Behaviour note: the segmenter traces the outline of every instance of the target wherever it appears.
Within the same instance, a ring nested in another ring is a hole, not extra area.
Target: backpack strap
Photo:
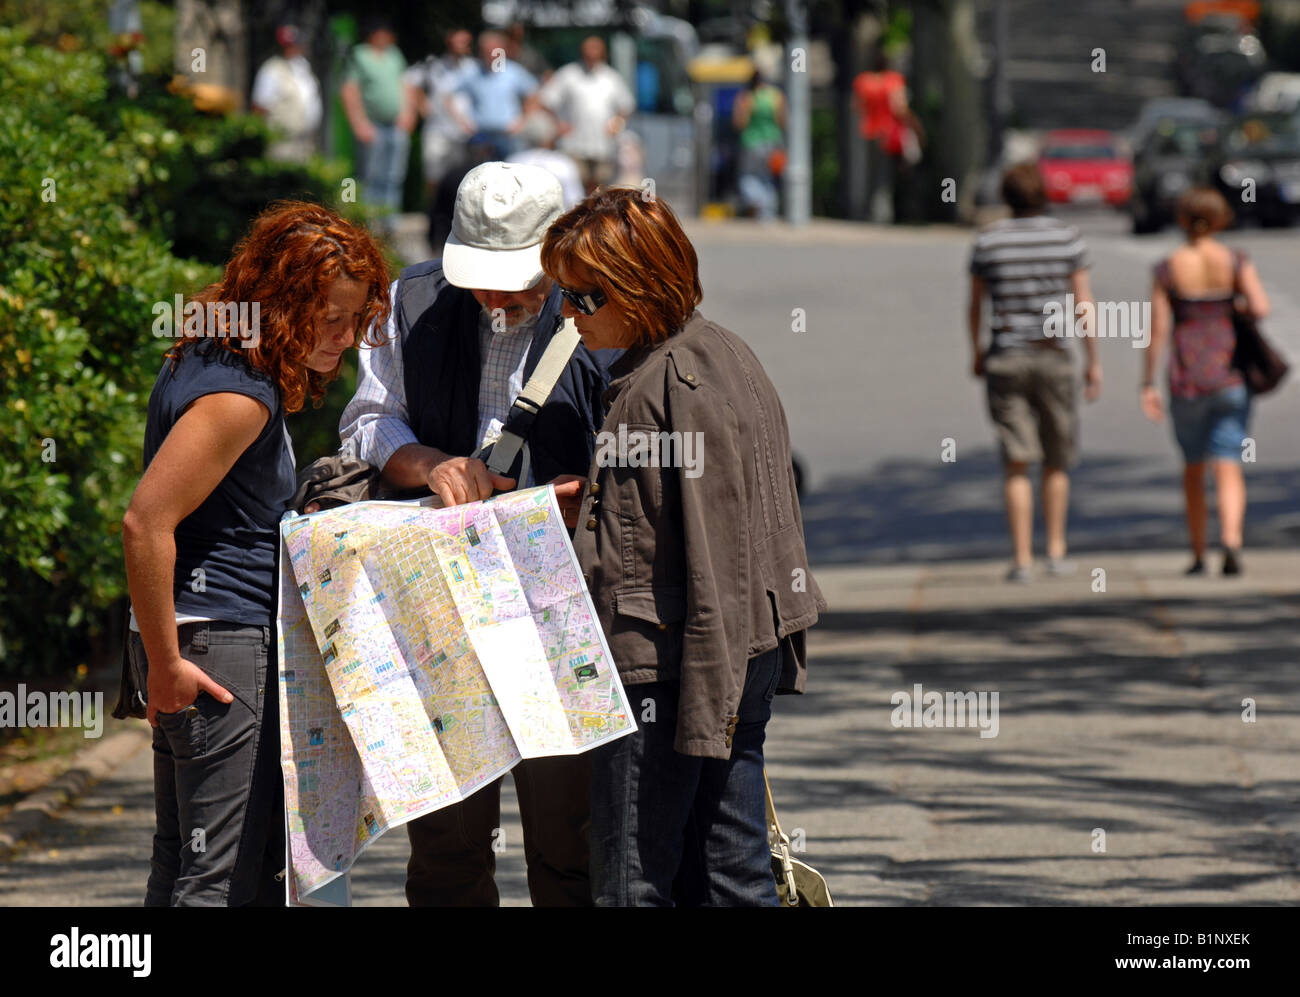
[[[504,475],[512,465],[516,456],[528,437],[536,418],[567,366],[580,340],[580,336],[572,319],[566,319],[560,330],[555,333],[522,391],[512,404],[500,437],[493,445],[486,464],[491,472]]]

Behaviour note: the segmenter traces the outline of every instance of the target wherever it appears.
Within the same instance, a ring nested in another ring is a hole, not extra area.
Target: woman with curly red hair
[[[125,561],[132,608],[129,660],[138,687],[146,687],[153,736],[157,825],[145,902],[149,906],[227,906],[282,903],[275,877],[283,867],[283,809],[279,762],[278,698],[272,639],[279,521],[295,489],[295,461],[284,415],[320,398],[361,328],[383,328],[390,307],[388,270],[381,251],[367,232],[317,204],[289,202],[274,205],[256,219],[217,283],[207,288],[186,309],[185,338],[169,351],[149,399],[142,477],[123,520]]]

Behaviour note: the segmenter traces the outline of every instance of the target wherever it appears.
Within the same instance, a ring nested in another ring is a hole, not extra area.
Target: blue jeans
[[[1211,394],[1192,398],[1170,397],[1170,408],[1175,436],[1186,463],[1199,463],[1209,459],[1241,461],[1243,440],[1248,436],[1252,397],[1244,383],[1225,388]]]
[[[153,736],[156,825],[145,906],[283,906],[285,886],[274,877],[284,868],[284,813],[280,763],[278,688],[270,628],[213,621],[187,624],[178,628],[181,656],[194,663],[235,697],[227,706],[201,691],[192,705],[174,713],[159,712]],[[147,689],[147,660],[139,633],[130,633],[129,659],[140,689]]]
[[[472,148],[480,148],[486,151],[490,149],[490,156],[497,160],[505,160],[522,148],[522,144],[518,135],[514,135],[502,130],[482,130],[470,137],[467,144]]]
[[[740,150],[738,189],[743,203],[754,210],[757,218],[764,220],[774,219],[778,213],[779,195],[776,178],[772,174],[769,163],[771,155],[779,146],[765,145],[760,147],[744,148]]]
[[[676,681],[632,685],[626,689],[635,713],[644,716],[646,699],[654,700],[654,722],[642,722],[635,733],[593,751],[591,832],[592,888],[596,906],[777,906],[766,827],[763,757],[765,730],[782,665],[780,646],[749,661],[729,760],[682,755],[673,749],[679,689]]]
[[[410,135],[392,124],[386,125],[375,123],[376,136],[370,143],[357,145],[358,165],[363,197],[367,203],[395,212],[400,209],[402,192],[407,169]]]

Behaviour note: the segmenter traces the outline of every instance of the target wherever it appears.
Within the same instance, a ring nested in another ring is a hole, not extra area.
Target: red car
[[[1103,203],[1122,208],[1131,198],[1134,185],[1134,169],[1131,159],[1113,134],[1103,130],[1070,129],[1050,131],[1044,138],[1039,155],[1039,167],[1044,179],[1049,201],[1056,203]]]

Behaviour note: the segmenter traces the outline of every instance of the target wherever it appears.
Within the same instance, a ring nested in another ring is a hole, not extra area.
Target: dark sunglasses
[[[580,293],[566,288],[557,284],[562,295],[576,309],[584,315],[591,316],[608,301],[602,290],[597,289],[586,293]]]

